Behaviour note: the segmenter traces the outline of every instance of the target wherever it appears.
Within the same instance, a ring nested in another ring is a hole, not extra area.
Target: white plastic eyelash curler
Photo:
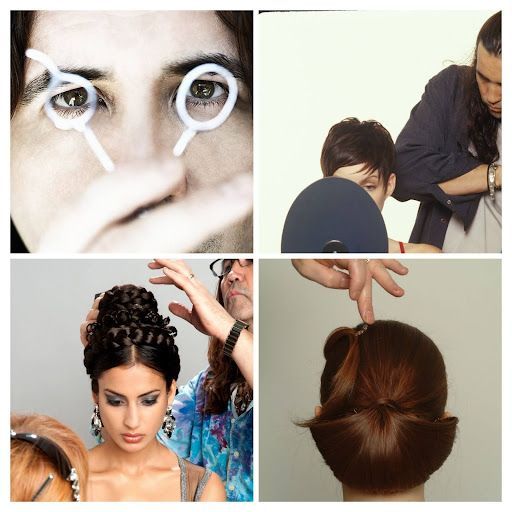
[[[176,100],[176,106],[178,114],[180,118],[187,128],[178,140],[173,149],[173,154],[177,157],[181,156],[191,139],[200,131],[209,131],[217,128],[228,118],[236,102],[238,94],[238,89],[236,80],[230,71],[219,65],[210,63],[197,66],[186,74],[178,89]],[[193,81],[207,73],[215,73],[225,78],[229,87],[228,97],[226,101],[218,115],[211,119],[206,121],[198,121],[191,117],[188,112],[186,106],[186,99],[187,93]]]
[[[114,164],[101,145],[88,123],[96,111],[97,101],[97,93],[90,81],[79,75],[61,72],[51,58],[42,52],[32,49],[28,49],[25,54],[29,58],[33,59],[43,65],[51,75],[51,79],[48,86],[48,95],[44,107],[45,111],[47,115],[57,128],[64,130],[69,130],[74,129],[83,134],[91,149],[95,154],[105,170],[111,173],[115,168]],[[56,113],[51,103],[52,93],[55,88],[62,83],[70,83],[78,85],[84,88],[87,92],[89,104],[87,110],[81,115],[74,118],[63,118]]]
[[[224,123],[229,116],[236,102],[238,94],[238,88],[236,80],[230,71],[217,64],[207,63],[194,68],[186,74],[178,89],[176,100],[176,106],[179,117],[187,128],[178,140],[173,149],[174,156],[178,157],[182,155],[188,144],[197,132],[214,130]],[[95,113],[97,105],[97,93],[90,81],[79,75],[61,72],[51,58],[42,52],[34,49],[28,49],[25,55],[45,66],[52,77],[48,86],[48,94],[44,107],[47,115],[57,128],[64,130],[74,129],[83,134],[89,145],[106,171],[111,173],[115,168],[114,164],[99,142],[88,123]],[[191,117],[186,108],[186,101],[187,93],[194,80],[207,73],[215,73],[225,78],[229,90],[227,99],[219,114],[210,120],[198,121]],[[52,92],[60,83],[72,83],[83,87],[88,95],[89,104],[87,110],[80,116],[73,118],[63,118],[56,113],[51,103]]]

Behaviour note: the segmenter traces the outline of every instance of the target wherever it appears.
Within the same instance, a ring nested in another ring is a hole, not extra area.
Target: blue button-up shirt
[[[220,414],[203,414],[206,397],[204,385],[208,370],[205,370],[181,387],[173,403],[173,414],[176,420],[176,428],[170,440],[160,431],[158,435],[160,441],[177,454],[195,464],[208,468],[219,475],[225,484],[228,501],[253,501],[253,411],[252,402],[244,413],[237,415],[232,398],[226,410]]]

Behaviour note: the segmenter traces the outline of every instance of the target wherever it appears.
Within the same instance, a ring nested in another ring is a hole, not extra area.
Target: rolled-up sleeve
[[[438,202],[464,220],[471,220],[481,194],[460,195],[456,196],[446,194],[438,184],[460,176],[477,167],[481,163],[468,152],[468,144],[461,131],[466,128],[460,125],[463,118],[463,72],[468,69],[455,66],[450,66],[430,80],[420,101],[412,110],[409,119],[396,141],[397,157],[397,182],[394,197],[401,201],[413,199],[424,202],[434,201]]]

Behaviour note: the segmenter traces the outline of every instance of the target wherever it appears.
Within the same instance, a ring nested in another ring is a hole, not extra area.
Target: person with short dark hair
[[[420,102],[412,109],[410,118],[397,139],[397,182],[393,196],[400,201],[414,199],[421,202],[410,241],[432,244],[447,252],[501,252],[501,190],[502,180],[501,147],[502,69],[501,28],[501,12],[497,12],[485,22],[477,37],[472,66],[450,65],[429,81]]]
[[[356,183],[366,190],[378,206],[379,210],[383,209],[385,200],[394,192],[396,182],[395,167],[395,148],[391,136],[384,126],[375,120],[360,121],[356,118],[349,117],[332,126],[323,145],[320,162],[324,177],[334,176],[347,179]],[[389,252],[440,252],[433,245],[405,243],[389,239]]]

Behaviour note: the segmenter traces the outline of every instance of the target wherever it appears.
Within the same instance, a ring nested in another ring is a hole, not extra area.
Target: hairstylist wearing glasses
[[[210,268],[219,281],[216,297],[198,280],[184,262],[176,260],[158,259],[148,264],[151,269],[162,271],[163,275],[151,278],[151,283],[173,285],[186,293],[191,303],[191,308],[176,302],[169,304],[170,311],[190,323],[199,331],[209,337],[208,354],[209,366],[180,388],[173,404],[173,413],[176,419],[177,428],[170,440],[160,435],[161,440],[183,458],[216,472],[225,483],[228,501],[253,501],[253,350],[253,262],[247,259],[220,259],[213,262]]]

